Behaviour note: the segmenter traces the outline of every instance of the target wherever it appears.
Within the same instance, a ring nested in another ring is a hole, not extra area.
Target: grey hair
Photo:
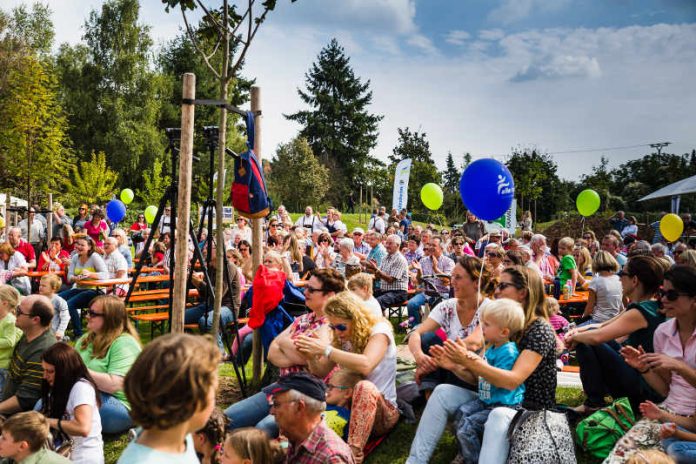
[[[396,234],[392,234],[388,236],[387,239],[391,239],[395,241],[397,245],[401,246],[402,241],[400,236]]]
[[[21,229],[18,227],[12,227],[8,229],[8,234],[11,233],[15,232],[20,234],[21,236]]]
[[[668,250],[667,246],[661,243],[656,243],[651,245],[651,249],[653,252],[660,251],[664,254],[668,254]]]
[[[303,401],[307,408],[311,413],[320,414],[326,410],[326,402],[319,401],[304,394],[296,390],[290,389],[288,391],[288,395],[292,401]]]
[[[544,242],[546,241],[546,237],[542,234],[535,234],[531,237],[530,242],[531,243],[535,243],[539,242],[543,240]]]
[[[346,249],[352,252],[353,252],[354,248],[354,242],[352,239],[348,238],[344,238],[339,241],[339,247],[342,248]]]

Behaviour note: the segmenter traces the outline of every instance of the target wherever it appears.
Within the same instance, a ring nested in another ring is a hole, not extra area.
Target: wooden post
[[[261,142],[262,136],[262,127],[260,114],[261,108],[261,91],[259,86],[251,86],[251,110],[255,115],[255,137],[253,150],[260,164],[262,165],[262,146]],[[252,248],[253,270],[254,274],[262,262],[263,258],[262,227],[262,219],[252,219]],[[263,356],[260,330],[256,329],[253,333],[252,367],[252,380],[254,384],[259,385],[261,378],[262,362]]]
[[[183,103],[182,108],[182,119],[179,164],[179,175],[176,230],[175,249],[175,257],[174,282],[172,308],[171,333],[184,333],[184,317],[186,301],[186,289],[188,254],[188,243],[189,231],[192,173],[192,161],[194,130],[194,114],[195,106],[191,103]],[[183,77],[183,99],[195,100],[195,74],[186,72]]]
[[[50,211],[47,218],[46,217],[47,223],[47,229],[46,233],[47,239],[47,243],[49,244],[52,237],[53,223],[53,204],[52,193],[48,193],[48,208]]]
[[[8,208],[10,205],[10,201],[11,197],[9,192],[7,192],[5,197],[5,201],[2,208],[2,212],[5,223],[2,231],[0,231],[0,236],[7,238],[7,231],[10,226],[10,219],[8,215]]]

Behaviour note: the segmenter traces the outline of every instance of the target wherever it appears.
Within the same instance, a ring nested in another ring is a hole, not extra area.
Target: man
[[[128,244],[127,235],[125,229],[118,228],[112,231],[112,237],[116,238],[118,244],[117,248],[120,253],[125,259],[127,264],[127,268],[129,269],[133,267],[133,262],[131,250]]]
[[[619,249],[620,245],[619,240],[614,236],[610,234],[606,234],[602,239],[601,244],[601,250],[609,252],[617,261],[621,268],[626,264],[627,258],[623,254],[619,253]]]
[[[103,258],[106,265],[109,276],[109,279],[123,279],[128,277],[128,266],[126,260],[118,250],[118,240],[114,237],[107,237],[104,241],[104,256]],[[115,295],[122,297],[127,294],[129,286],[128,284],[114,286],[113,291]]]
[[[35,256],[39,254],[41,251],[43,241],[46,237],[46,228],[36,214],[36,210],[33,206],[28,209],[27,217],[18,223],[17,227],[21,230],[21,234],[22,238],[31,244],[35,252]]]
[[[367,272],[373,273],[380,282],[380,290],[375,294],[376,298],[383,310],[389,307],[402,304],[408,297],[408,264],[404,256],[400,252],[401,239],[397,235],[393,234],[388,236],[385,244],[387,253],[379,266],[375,260],[366,261],[366,268]]]
[[[21,237],[21,230],[17,227],[12,227],[8,233],[8,240],[16,252],[20,252],[25,258],[29,270],[34,269],[37,265],[36,255],[33,247]]]
[[[171,207],[165,206],[163,215],[162,215],[160,220],[159,231],[160,235],[171,232]]]
[[[308,370],[318,377],[325,377],[332,367],[326,358],[318,359],[301,354],[295,346],[294,341],[299,335],[310,334],[328,342],[332,339],[329,327],[324,311],[327,301],[336,294],[345,290],[345,279],[337,270],[329,268],[313,271],[304,289],[305,304],[311,311],[296,318],[291,325],[273,339],[268,352],[268,362],[279,369],[281,377],[296,372]],[[263,430],[270,436],[277,436],[278,430],[271,412],[264,392],[260,392],[231,406],[224,412],[231,420],[230,427],[234,429],[243,427],[254,426]]]
[[[354,245],[354,253],[361,261],[366,259],[371,249],[370,245],[364,242],[363,239],[365,233],[363,229],[359,227],[354,228],[352,233]]]
[[[420,235],[421,243],[419,249],[420,247],[421,252],[423,252],[423,250],[429,246],[430,242],[431,239],[433,235],[432,230],[428,229],[424,229]]]
[[[410,212],[409,214],[405,208],[401,210],[401,219],[399,223],[400,227],[404,236],[408,237],[410,233],[410,229],[412,221]]]
[[[326,385],[320,380],[308,374],[302,373],[291,374],[264,388],[262,392],[271,398],[271,411],[280,429],[290,442],[286,459],[287,463],[307,464],[320,463],[355,463],[350,447],[331,429],[325,424],[322,415],[326,408]]]
[[[463,226],[463,230],[467,241],[472,248],[485,233],[485,227],[482,221],[478,220],[476,216],[471,212],[467,212],[466,222]]]
[[[661,220],[667,213],[663,211],[659,215],[657,220],[650,224],[650,227],[653,231],[653,237],[651,243],[654,244],[660,243],[664,240],[660,230],[660,224]]]
[[[625,215],[624,211],[618,211],[613,217],[609,219],[610,224],[612,228],[620,233],[629,223],[627,219],[625,219]]]
[[[10,361],[8,372],[8,376],[0,404],[0,414],[9,415],[22,411],[31,411],[41,396],[41,391],[43,372],[41,361],[42,354],[57,341],[50,327],[53,316],[53,305],[47,297],[40,295],[31,295],[22,299],[17,309],[15,325],[23,331],[23,335],[15,346]]]
[[[65,214],[65,209],[61,203],[53,203],[53,212],[52,237],[60,236],[60,233],[64,225],[70,225],[73,221]]]
[[[367,237],[367,241],[371,248],[366,258],[366,261],[375,261],[379,267],[380,266],[384,257],[386,256],[387,252],[384,246],[381,242],[382,236],[379,232],[368,232]]]
[[[430,246],[430,256],[419,261],[415,261],[411,264],[417,273],[416,278],[420,282],[423,276],[434,276],[440,274],[451,275],[453,269],[455,265],[454,261],[444,254],[441,237],[434,237]],[[420,292],[411,298],[407,304],[409,319],[413,318],[413,325],[420,324],[421,320],[420,308],[427,302],[430,304],[437,296],[428,297],[424,292]],[[434,282],[437,292],[441,295],[448,295],[450,287],[450,278],[437,278]]]
[[[313,214],[313,210],[311,206],[306,206],[304,215],[297,219],[295,226],[301,227],[305,228],[308,232],[312,232],[320,230],[323,226],[322,221]]]
[[[667,259],[671,265],[675,264],[673,258],[668,254],[668,250],[667,246],[661,243],[655,243],[651,245],[651,253],[654,257]]]
[[[381,207],[377,215],[370,219],[368,226],[368,230],[377,232],[380,234],[384,234],[386,229],[386,207]]]

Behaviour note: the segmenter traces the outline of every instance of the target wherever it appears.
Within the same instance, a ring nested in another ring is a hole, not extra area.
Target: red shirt
[[[100,235],[106,231],[108,227],[105,221],[101,220],[97,226],[94,226],[91,220],[84,224],[84,228],[86,233],[93,239],[97,247],[102,247],[104,242],[100,239]]]
[[[145,223],[134,222],[130,228],[131,231],[139,231],[147,229],[148,225]]]
[[[20,238],[20,241],[17,247],[15,247],[15,251],[20,252],[25,258],[28,264],[31,261],[36,259],[35,251],[32,245]]]
[[[70,256],[66,250],[61,249],[57,256],[55,256],[52,260],[49,254],[48,256],[48,251],[41,253],[37,266],[37,270],[42,271],[49,271],[50,263],[52,262],[60,267],[60,270],[64,270],[66,265],[62,262],[62,258],[69,258]]]

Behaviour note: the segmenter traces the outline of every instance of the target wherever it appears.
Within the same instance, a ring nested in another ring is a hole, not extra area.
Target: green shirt
[[[8,369],[10,360],[14,347],[17,343],[22,335],[22,331],[15,326],[15,322],[16,318],[13,314],[9,313],[0,321],[0,368]]]
[[[563,288],[568,280],[572,278],[571,270],[577,269],[576,263],[572,255],[569,254],[562,257],[557,271],[557,277],[559,278],[561,287]]]
[[[43,448],[38,451],[32,454],[23,460],[18,462],[18,464],[68,464],[72,461],[62,456],[61,456],[56,453],[45,448]]]
[[[8,369],[9,376],[4,390],[2,400],[6,400],[12,396],[16,396],[20,406],[23,411],[31,410],[40,397],[43,374],[41,359],[42,354],[56,342],[55,335],[49,327],[43,333],[29,343],[26,338],[26,334],[22,336],[14,348]]]
[[[93,347],[91,343],[84,349],[81,348],[82,344],[82,339],[88,335],[86,334],[76,342],[75,347],[88,368],[99,373],[105,373],[125,377],[141,351],[141,345],[129,334],[123,334],[114,340],[103,358],[96,358],[92,356],[92,351]],[[130,406],[123,390],[119,390],[112,395],[118,399],[130,410]]]

